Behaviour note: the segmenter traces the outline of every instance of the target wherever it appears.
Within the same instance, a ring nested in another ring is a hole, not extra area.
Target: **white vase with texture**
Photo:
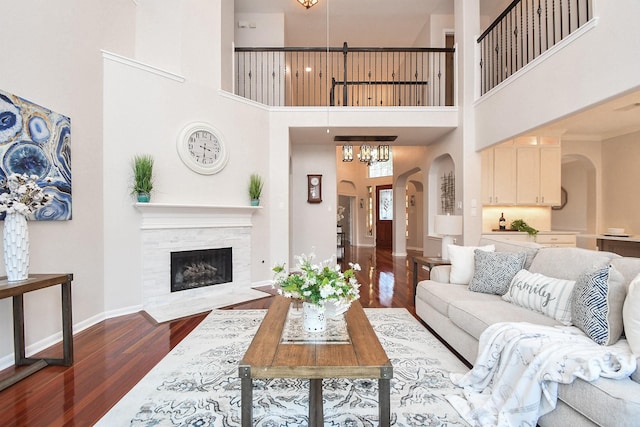
[[[7,213],[4,222],[4,251],[5,267],[8,281],[12,282],[24,280],[28,278],[29,264],[29,243],[28,224],[25,215],[13,212],[15,213]]]

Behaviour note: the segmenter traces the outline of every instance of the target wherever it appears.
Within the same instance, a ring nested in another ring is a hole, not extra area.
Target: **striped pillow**
[[[601,345],[611,345],[618,341],[622,333],[623,327],[623,306],[626,294],[626,288],[622,274],[613,267],[609,266],[587,272],[579,277],[575,284],[572,308],[572,323],[580,329],[595,342]]]
[[[553,318],[568,326],[571,325],[571,315],[572,293],[576,281],[552,278],[536,273],[532,273],[526,270],[520,270],[513,278],[506,294],[502,296],[503,300],[510,302],[514,304],[540,313]]]

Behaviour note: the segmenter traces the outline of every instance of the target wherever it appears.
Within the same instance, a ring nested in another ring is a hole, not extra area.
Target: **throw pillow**
[[[572,323],[599,345],[611,345],[618,341],[622,333],[623,325],[623,317],[622,313],[626,292],[623,275],[612,267],[608,266],[584,273],[577,279],[574,291],[572,306]]]
[[[504,300],[525,308],[538,312],[555,319],[568,326],[571,325],[571,296],[575,285],[575,281],[548,277],[538,273],[532,273],[526,270],[520,270],[514,277],[506,294],[502,296]]]
[[[474,250],[475,264],[475,269],[472,279],[469,284],[469,290],[476,292],[486,293],[500,295],[504,295],[507,291],[513,278],[523,267],[527,257],[527,252],[514,253],[502,252],[488,252],[480,250]]]
[[[473,276],[474,268],[474,251],[478,249],[491,252],[495,251],[495,245],[489,245],[480,247],[474,246],[466,246],[448,245],[449,256],[449,260],[451,264],[450,279],[450,283],[455,284],[461,284],[468,285]]]
[[[640,273],[630,282],[627,295],[623,305],[623,320],[625,336],[632,351],[635,355],[640,356]]]

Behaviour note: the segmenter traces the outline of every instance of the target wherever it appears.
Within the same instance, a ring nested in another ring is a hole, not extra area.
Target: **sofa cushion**
[[[601,345],[611,345],[618,341],[622,333],[623,326],[622,313],[626,292],[623,275],[613,267],[608,266],[591,271],[583,273],[578,279],[574,288],[571,312],[571,322],[580,329],[595,342]]]
[[[474,251],[477,249],[494,252],[496,248],[492,245],[489,245],[480,247],[474,246],[467,246],[449,245],[448,247],[450,260],[451,264],[450,283],[468,285],[473,276],[474,268]]]
[[[502,297],[504,300],[525,308],[527,308],[551,317],[566,325],[571,325],[571,298],[575,282],[576,281],[553,278],[537,273],[532,273],[526,270],[522,270],[516,274],[511,283],[508,291]]]
[[[475,292],[488,293],[498,295],[504,295],[509,288],[511,281],[518,271],[522,270],[526,257],[526,253],[488,252],[480,250],[474,250],[474,273],[469,285],[469,290]]]
[[[487,294],[481,294],[469,291],[467,285],[445,284],[429,280],[425,280],[418,283],[416,291],[416,298],[425,301],[432,307],[443,315],[448,316],[449,305],[454,301],[475,300],[483,302],[501,298],[499,296]]]
[[[605,378],[600,378],[590,383],[578,378],[569,384],[558,384],[558,398],[574,409],[601,426],[637,426],[640,418],[640,384],[632,381],[628,378],[617,380]]]
[[[552,326],[561,324],[558,321],[542,314],[517,306],[501,300],[497,295],[491,300],[484,300],[480,301],[468,300],[451,302],[449,306],[449,318],[454,324],[478,340],[481,334],[489,325],[500,322],[527,322]]]
[[[623,305],[623,319],[625,335],[629,345],[632,351],[635,355],[640,356],[640,273],[631,283],[629,286],[627,295]]]
[[[491,237],[483,236],[479,242],[479,246],[491,245],[491,244],[495,246],[495,251],[498,252],[519,253],[524,252],[526,255],[525,263],[523,268],[528,269],[539,249],[544,246],[534,242],[508,240],[495,237]]]
[[[615,254],[571,247],[564,247],[558,248],[546,247],[540,249],[536,255],[529,269],[533,273],[539,273],[549,277],[570,280],[575,280],[585,271],[603,267],[609,264],[610,260],[620,256]]]

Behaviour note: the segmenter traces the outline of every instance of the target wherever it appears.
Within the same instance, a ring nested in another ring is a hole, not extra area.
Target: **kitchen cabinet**
[[[555,137],[524,137],[515,139],[517,166],[517,205],[532,205],[555,206],[561,204],[561,150],[559,139]]]
[[[482,205],[556,206],[561,204],[561,150],[559,139],[554,137],[525,137],[513,140],[485,150],[481,153],[482,159]]]
[[[513,144],[504,144],[493,148],[485,150],[481,153],[482,159],[482,202],[486,205],[511,205],[516,203],[516,153]]]
[[[485,233],[481,236],[491,238],[498,238],[502,240],[523,241],[534,242],[546,247],[576,247],[576,239],[577,233],[573,232],[549,231],[543,231],[534,236],[529,236],[526,232],[510,231],[501,231],[497,232]]]

